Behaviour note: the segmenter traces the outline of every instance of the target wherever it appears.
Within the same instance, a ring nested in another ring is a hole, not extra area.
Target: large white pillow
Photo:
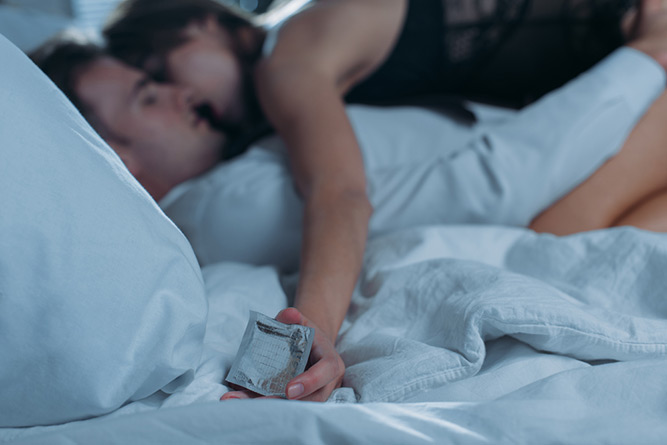
[[[188,242],[123,166],[113,151],[102,141],[69,102],[25,55],[0,35],[0,367],[0,427],[53,424],[107,413],[130,401],[140,399],[160,390],[169,392],[188,382],[200,361],[207,310],[207,304],[200,270]]]

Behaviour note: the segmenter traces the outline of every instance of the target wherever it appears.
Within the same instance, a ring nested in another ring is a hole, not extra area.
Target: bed
[[[290,281],[273,268],[223,262],[200,268],[188,242],[63,96],[20,51],[1,37],[0,135],[4,159],[0,167],[0,338],[0,441],[15,443],[566,443],[663,443],[667,433],[667,289],[667,236],[625,227],[559,238],[518,228],[494,226],[427,226],[391,233],[369,241],[362,274],[336,346],[348,366],[343,384],[324,405],[281,400],[217,401],[227,388],[221,383],[234,358],[250,309],[273,315],[288,304]]]

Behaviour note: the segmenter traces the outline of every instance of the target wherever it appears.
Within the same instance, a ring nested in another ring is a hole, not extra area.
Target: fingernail
[[[303,384],[299,383],[298,383],[288,387],[287,391],[287,395],[289,399],[293,399],[298,397],[302,394],[304,393],[304,388]]]

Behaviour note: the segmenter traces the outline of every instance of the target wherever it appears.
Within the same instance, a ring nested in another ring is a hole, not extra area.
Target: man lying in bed
[[[361,144],[374,214],[369,225],[371,235],[414,225],[464,222],[522,225],[559,233],[630,223],[651,228],[652,220],[643,218],[645,208],[662,211],[660,191],[667,189],[667,175],[655,167],[667,164],[661,118],[667,114],[667,100],[663,94],[666,73],[655,60],[665,62],[666,41],[650,33],[633,48],[621,48],[594,69],[530,107],[501,120],[470,127],[436,113],[410,108],[396,109],[350,108],[350,116]],[[202,264],[225,260],[277,265],[284,270],[295,270],[298,260],[300,233],[300,199],[295,193],[279,140],[266,139],[234,160],[219,164],[226,138],[199,115],[188,90],[174,85],[154,83],[146,74],[108,57],[95,46],[73,42],[56,42],[36,56],[37,62],[76,105],[125,162],[128,168],[188,236]],[[342,364],[330,341],[319,339],[313,348],[314,361],[324,361],[325,366],[310,368],[327,372],[308,372],[294,380],[308,385],[307,394],[341,376]],[[630,179],[631,185],[616,183],[619,175]],[[598,197],[599,206],[589,206],[591,196]],[[665,220],[659,217],[657,229],[665,227]],[[641,176],[638,189],[631,180]],[[299,317],[284,321],[299,322]]]

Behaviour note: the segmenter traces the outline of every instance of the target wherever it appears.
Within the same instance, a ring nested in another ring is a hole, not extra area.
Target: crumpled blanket
[[[347,366],[344,385],[353,388],[358,402],[402,401],[419,392],[473,376],[480,370],[486,354],[485,342],[505,336],[513,337],[537,349],[595,363],[599,361],[625,361],[667,356],[667,281],[664,274],[667,269],[667,235],[626,228],[585,233],[561,238],[520,229],[466,226],[462,227],[431,227],[393,234],[370,243],[360,282],[338,343],[338,348]],[[350,390],[343,389],[333,396],[339,401],[352,401]]]
[[[148,430],[153,441],[224,440],[231,443],[330,443],[333,436],[349,442],[396,443],[428,443],[445,440],[467,443],[662,443],[665,436],[665,379],[667,375],[667,279],[667,236],[624,227],[558,238],[516,228],[481,226],[438,226],[401,231],[369,242],[365,264],[337,345],[347,365],[344,387],[334,391],[331,402],[380,402],[367,404],[317,404],[275,400],[218,403],[218,399],[227,389],[221,384],[236,354],[250,309],[273,315],[289,303],[275,269],[235,264],[217,264],[204,269],[209,306],[205,351],[193,383],[171,396],[161,393],[127,405],[107,416],[59,426],[0,430],[0,442],[24,439],[21,443],[70,443],[98,439],[111,443],[131,443]],[[299,421],[299,429],[285,427]]]

